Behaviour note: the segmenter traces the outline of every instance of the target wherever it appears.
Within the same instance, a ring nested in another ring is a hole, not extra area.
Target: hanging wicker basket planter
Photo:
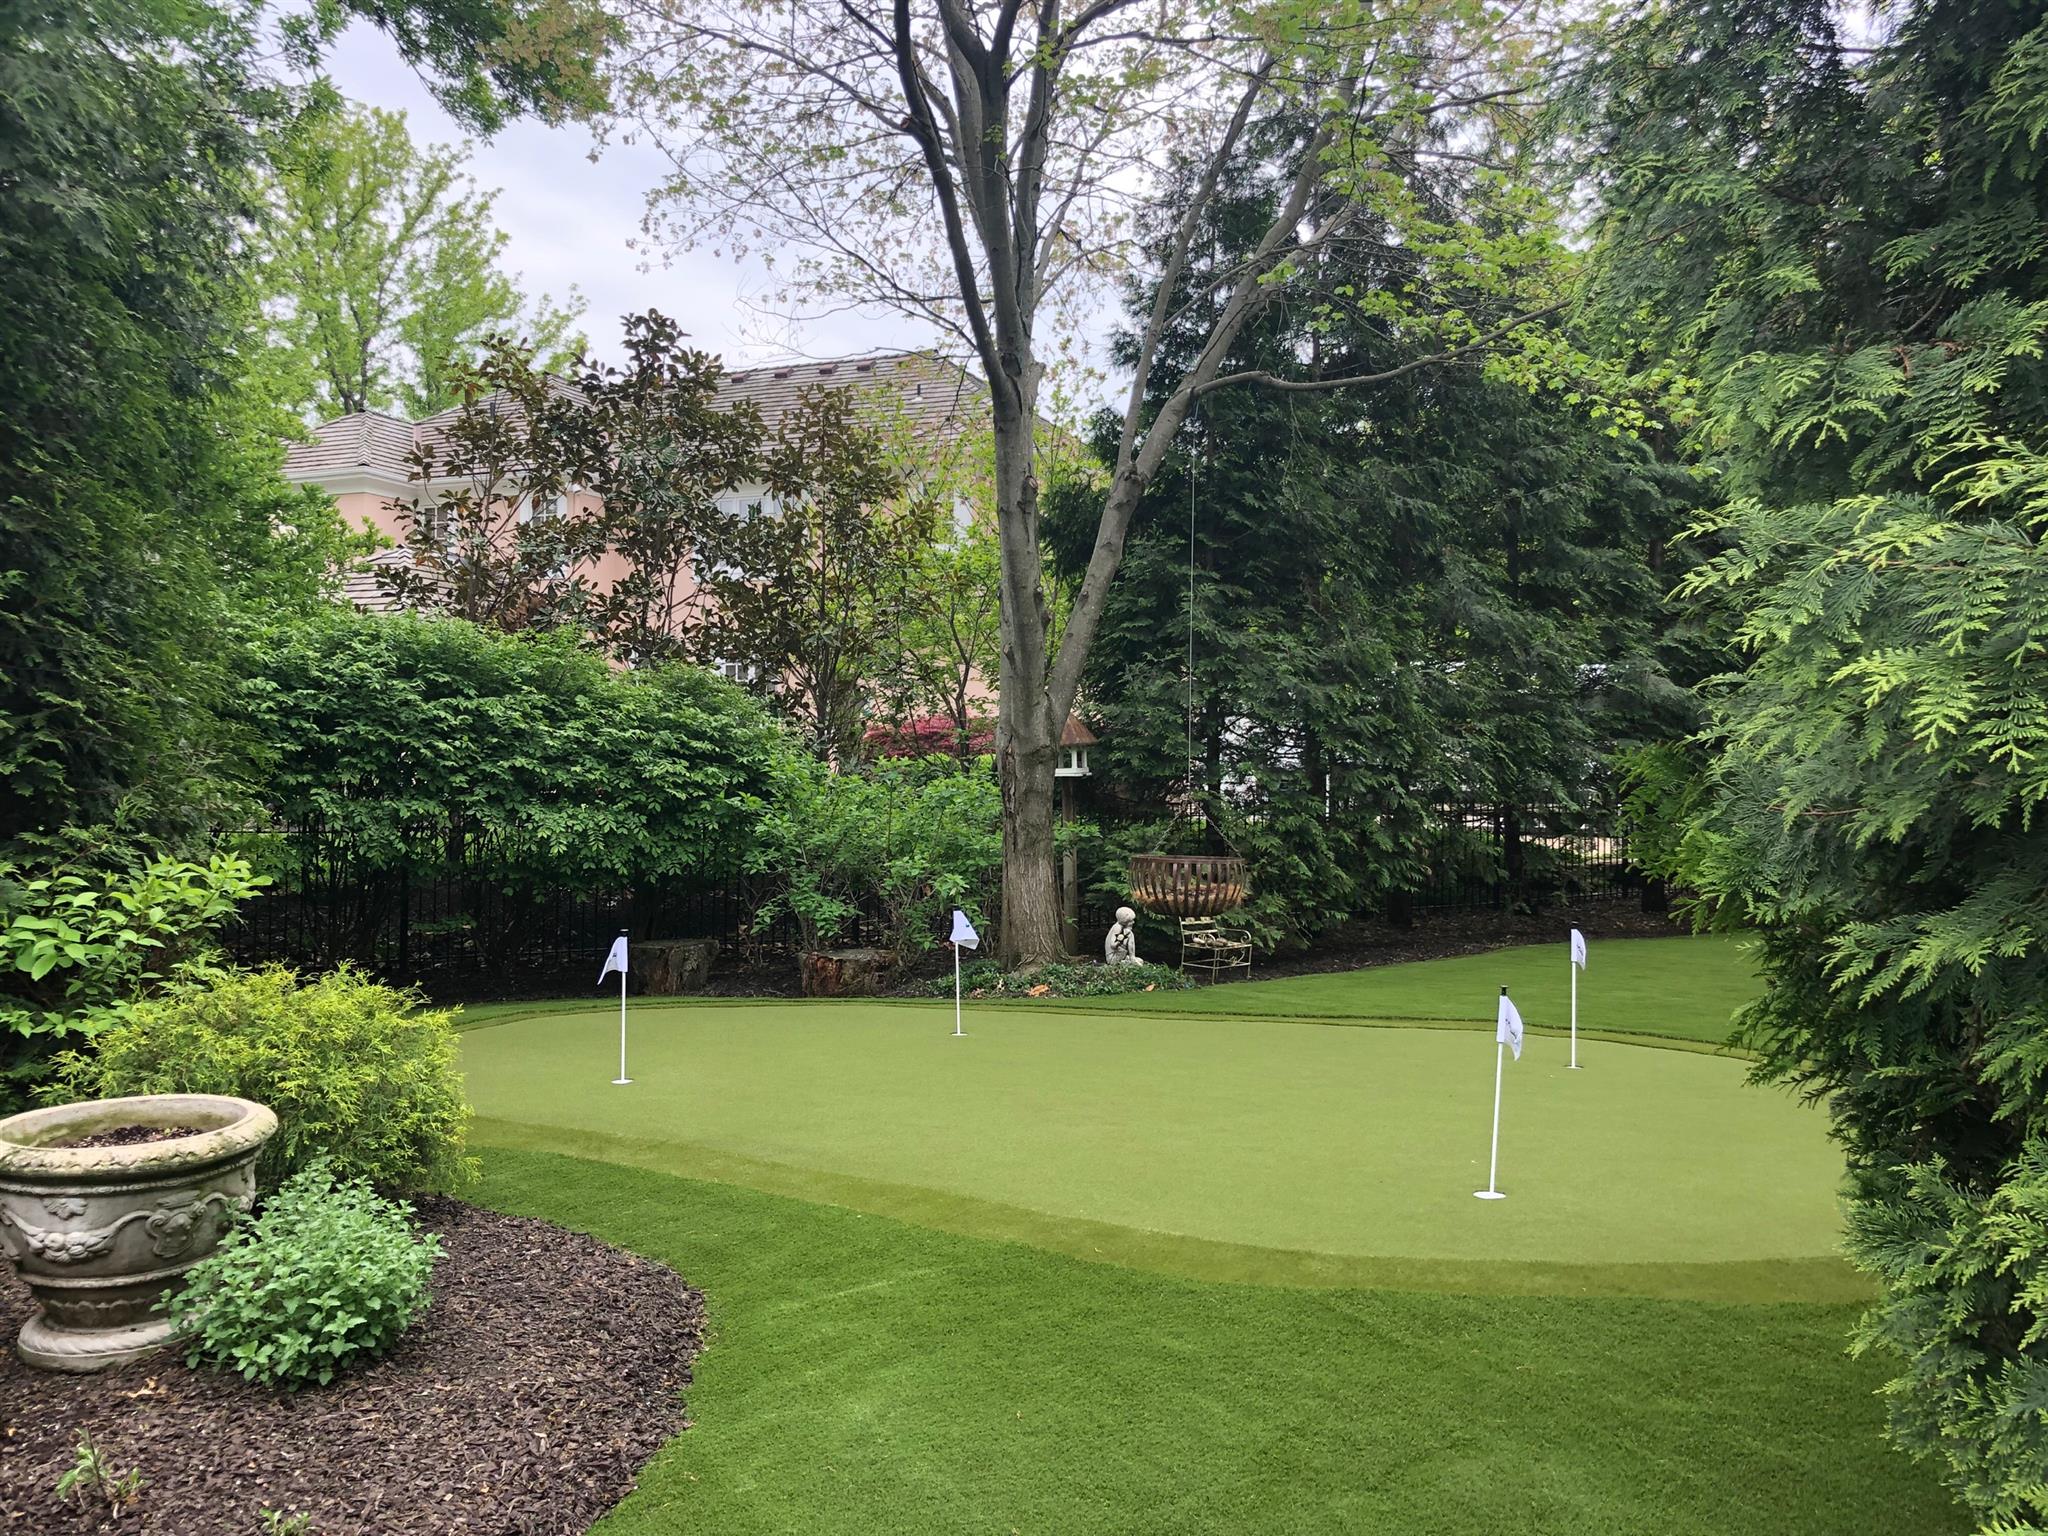
[[[1235,855],[1185,855],[1149,854],[1133,856],[1130,874],[1131,899],[1138,906],[1154,913],[1174,917],[1204,917],[1218,915],[1241,906],[1248,896],[1248,879],[1243,858]]]

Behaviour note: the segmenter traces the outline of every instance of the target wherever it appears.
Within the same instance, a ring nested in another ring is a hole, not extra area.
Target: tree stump
[[[630,943],[629,947],[630,973],[642,993],[657,996],[687,995],[702,992],[719,949],[718,941],[710,939],[664,939]]]
[[[883,974],[893,962],[886,952],[872,948],[855,948],[835,951],[806,951],[800,959],[800,973],[803,994],[808,997],[865,997],[879,995]]]

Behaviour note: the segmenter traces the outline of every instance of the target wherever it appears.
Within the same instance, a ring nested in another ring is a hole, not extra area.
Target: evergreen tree
[[[77,0],[0,7],[0,496],[0,850],[71,827],[117,826],[120,836],[176,837],[219,827],[247,770],[249,744],[222,720],[228,656],[252,627],[315,601],[342,536],[331,506],[282,482],[280,421],[253,386],[266,382],[246,343],[261,327],[250,256],[262,181],[303,99],[270,74],[274,43],[259,8],[162,0]],[[590,104],[591,56],[610,32],[579,0],[416,0],[399,6],[364,0],[285,20],[286,45],[304,58],[354,13],[385,27],[473,122],[487,124],[522,108],[552,112]]]
[[[1417,370],[1363,395],[1236,388],[1208,394],[1140,507],[1088,674],[1087,699],[1106,724],[1101,760],[1120,791],[1161,804],[1191,784],[1220,831],[1254,859],[1255,918],[1276,937],[1303,939],[1351,915],[1397,907],[1418,878],[1433,806],[1452,800],[1491,808],[1505,821],[1508,874],[1520,874],[1520,808],[1544,802],[1583,803],[1604,793],[1608,753],[1644,735],[1687,729],[1689,701],[1666,680],[1657,649],[1662,612],[1652,553],[1678,522],[1684,478],[1638,443],[1607,436],[1560,402],[1487,380],[1477,368]],[[1344,377],[1396,369],[1427,347],[1371,316],[1370,294],[1412,278],[1410,252],[1362,227],[1241,336],[1225,371],[1266,371],[1284,378]],[[1198,296],[1270,217],[1271,173],[1254,165],[1241,168],[1183,283]],[[1086,560],[1085,525],[1056,500],[1050,528],[1059,564],[1076,572]],[[1156,388],[1171,392],[1203,320],[1196,297],[1187,325],[1173,329]],[[1452,179],[1416,177],[1418,201],[1465,195]],[[1153,288],[1132,292],[1133,313],[1150,311]]]
[[[252,440],[264,431],[236,390],[236,334],[250,312],[237,278],[237,243],[251,210],[252,174],[287,104],[254,77],[255,36],[240,20],[199,7],[146,0],[93,0],[92,4],[0,10],[0,345],[0,841],[73,824],[119,823],[130,832],[171,833],[212,822],[237,749],[217,717],[222,634],[233,632],[238,592],[261,591],[297,545],[272,533],[279,524],[314,532],[321,514],[293,498]]]
[[[1586,89],[1596,131],[1588,161],[1601,183],[1598,278],[1617,332],[1646,360],[1670,356],[1698,376],[1700,408],[1691,443],[1727,500],[1697,531],[1710,557],[1684,583],[1686,597],[1724,616],[1740,651],[1740,668],[1715,681],[1711,727],[1692,751],[1650,761],[1639,796],[1650,818],[1674,825],[1666,867],[1699,890],[1705,920],[1757,932],[1768,991],[1740,1020],[1763,1075],[1827,1100],[1849,1159],[1850,1251],[1883,1285],[1858,1345],[1892,1351],[1903,1368],[1890,1390],[1893,1435],[1916,1453],[1940,1457],[1956,1489],[1991,1519],[2041,1522],[2048,1510],[2048,829],[2040,810],[2048,788],[2048,572],[2039,547],[2048,508],[2048,240],[2048,22],[2037,5],[1916,0],[1882,8],[1878,36],[1845,36],[1835,6],[1709,0],[1655,9],[1619,34]]]

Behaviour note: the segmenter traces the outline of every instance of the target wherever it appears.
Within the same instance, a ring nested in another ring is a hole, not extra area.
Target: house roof
[[[714,403],[724,407],[743,401],[753,403],[770,429],[807,392],[818,387],[887,390],[899,404],[909,425],[920,433],[944,434],[986,414],[987,389],[971,371],[929,352],[908,352],[822,362],[807,361],[775,364],[728,373],[718,389]]]
[[[372,612],[397,612],[404,607],[379,580],[380,568],[410,568],[413,564],[412,552],[403,545],[377,551],[351,566],[343,576],[343,597],[360,610]]]
[[[345,415],[319,425],[311,442],[294,443],[288,450],[284,467],[286,478],[296,481],[316,480],[363,471],[378,472],[405,478],[407,461],[415,445],[415,424],[384,412],[370,411]]]
[[[774,364],[726,373],[717,390],[713,403],[726,408],[743,401],[752,403],[771,430],[805,392],[814,388],[874,389],[892,399],[913,431],[922,436],[947,436],[986,414],[986,391],[980,380],[964,368],[929,352],[902,352],[821,362],[807,361]],[[457,406],[415,423],[378,411],[352,413],[319,424],[310,441],[293,443],[285,454],[284,475],[290,481],[322,483],[364,473],[395,481],[409,481],[418,448],[436,446],[461,412]],[[500,396],[492,395],[481,402],[495,409]]]

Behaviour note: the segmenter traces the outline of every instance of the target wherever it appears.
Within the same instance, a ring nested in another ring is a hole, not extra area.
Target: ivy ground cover
[[[672,1264],[710,1296],[710,1342],[689,1401],[693,1429],[663,1451],[603,1533],[823,1529],[1601,1531],[1940,1533],[1967,1528],[1928,1477],[1879,1442],[1881,1369],[1842,1352],[1862,1287],[1834,1254],[1836,1161],[1817,1113],[1741,1083],[1742,1064],[1694,1051],[1595,1040],[1570,1074],[1557,1039],[1533,1035],[1506,1082],[1501,1203],[1482,1203],[1492,1044],[1473,1031],[1003,1007],[968,1013],[968,1038],[952,1039],[950,1009],[914,1004],[648,1006],[635,1015],[632,1087],[614,1088],[617,1015],[602,1007],[484,1019],[463,1042],[491,1203],[579,1226]]]

